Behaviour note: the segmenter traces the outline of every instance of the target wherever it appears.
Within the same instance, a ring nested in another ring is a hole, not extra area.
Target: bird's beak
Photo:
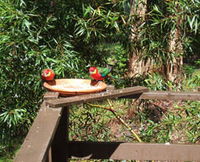
[[[96,72],[96,68],[93,72],[91,71],[90,70],[90,74],[95,74]]]
[[[46,73],[48,74],[45,73],[45,76],[48,77],[51,75],[51,72]]]

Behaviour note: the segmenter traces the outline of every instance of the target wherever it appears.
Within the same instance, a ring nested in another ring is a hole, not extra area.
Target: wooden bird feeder
[[[95,93],[100,92],[106,90],[107,86],[104,82],[100,81],[95,85],[93,87],[91,84],[91,80],[89,79],[55,79],[55,80],[48,82],[44,82],[43,86],[49,90],[54,92],[58,92],[60,95],[65,96],[71,96],[84,94]]]

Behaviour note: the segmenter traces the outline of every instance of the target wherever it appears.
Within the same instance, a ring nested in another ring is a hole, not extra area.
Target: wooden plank
[[[30,129],[28,134],[25,139],[20,149],[17,153],[15,159],[14,157],[14,162],[42,162],[46,161],[48,155],[48,151],[59,123],[61,115],[63,110],[62,108],[54,109],[49,108],[45,106],[45,102],[43,102],[36,118],[35,119],[33,124]],[[51,97],[52,99],[52,94]]]
[[[54,99],[59,97],[59,93],[57,92],[47,92],[45,93],[43,99],[44,97],[44,100]]]
[[[200,93],[198,92],[178,92],[162,91],[152,91],[148,92],[144,92],[140,97],[140,99],[151,99],[168,100],[185,100],[200,101]]]
[[[109,98],[114,98],[126,96],[131,96],[133,99],[135,94],[138,98],[138,94],[140,94],[140,96],[143,92],[147,92],[149,90],[145,87],[137,86],[138,87],[133,87],[121,89],[118,89],[106,92],[92,94],[86,95],[77,96],[73,97],[61,98],[47,101],[47,104],[52,107],[62,107],[67,106],[73,104],[77,104],[81,103],[94,101],[101,100]]]
[[[200,160],[200,145],[194,145],[172,144],[156,144],[134,143],[130,143],[114,142],[108,143],[110,142],[81,142],[73,141],[68,143],[69,151],[69,158],[90,159],[103,159],[124,160],[178,160],[191,161]]]

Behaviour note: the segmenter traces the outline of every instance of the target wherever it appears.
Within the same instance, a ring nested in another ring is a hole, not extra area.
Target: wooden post
[[[55,157],[55,154],[50,150],[52,150],[51,145],[58,133],[57,128],[59,128],[60,120],[63,120],[63,117],[67,109],[63,108],[53,109],[46,106],[46,101],[50,99],[53,99],[58,98],[58,93],[55,93],[49,92],[44,95],[44,100],[43,104],[42,104],[37,116],[35,119],[33,124],[30,129],[28,134],[23,143],[20,149],[17,153],[14,159],[14,162],[52,162],[52,157]],[[67,141],[63,141],[64,144]],[[63,129],[58,129],[61,130]],[[51,154],[53,153],[54,155]]]
[[[67,150],[68,132],[68,121],[69,111],[68,107],[63,107],[65,108],[62,108],[61,116],[59,126],[58,124],[57,130],[55,134],[54,138],[52,142],[51,149],[52,158],[52,162],[67,162]]]

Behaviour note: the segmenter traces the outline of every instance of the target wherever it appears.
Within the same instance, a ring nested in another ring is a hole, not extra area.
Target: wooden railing
[[[49,92],[44,95],[44,101],[32,126],[20,149],[16,155],[14,162],[64,162],[71,158],[98,159],[139,160],[161,160],[196,161],[200,161],[200,145],[176,144],[163,144],[141,143],[112,142],[98,142],[76,141],[68,141],[68,118],[69,114],[68,112],[70,105],[107,99],[110,98],[121,98],[125,97],[128,98],[151,99],[159,99],[182,100],[200,100],[200,93],[196,92],[191,93],[165,92],[148,92],[148,89],[144,87],[133,87],[107,91],[101,93],[86,95],[64,98],[60,98],[57,93]]]

